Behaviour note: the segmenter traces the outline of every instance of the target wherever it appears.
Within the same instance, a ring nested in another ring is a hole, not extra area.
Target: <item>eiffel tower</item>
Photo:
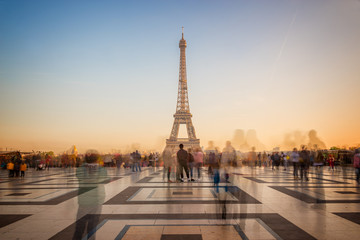
[[[172,116],[174,116],[174,121],[170,136],[170,138],[166,140],[166,148],[173,149],[177,149],[180,143],[184,144],[184,149],[191,148],[200,148],[200,140],[196,138],[195,130],[191,119],[192,115],[190,112],[188,97],[187,79],[186,68],[186,61],[185,50],[187,46],[186,40],[184,38],[184,33],[182,27],[182,38],[179,43],[180,53],[179,81],[178,90],[177,104],[176,109],[176,113]],[[178,138],[180,124],[186,124],[188,138]]]

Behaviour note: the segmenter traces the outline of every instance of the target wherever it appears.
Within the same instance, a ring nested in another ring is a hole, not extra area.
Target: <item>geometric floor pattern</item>
[[[170,183],[164,181],[162,168],[143,168],[141,172],[134,173],[127,169],[107,168],[90,172],[72,168],[41,171],[29,170],[24,178],[8,179],[6,170],[0,171],[0,239],[156,239],[160,240],[175,239],[197,240],[214,239],[360,239],[360,187],[356,184],[353,168],[342,168],[332,172],[325,167],[321,172],[311,168],[308,181],[293,180],[291,169],[287,171],[279,170],[273,171],[269,168],[261,168],[239,167],[230,169],[230,184],[222,181],[216,189],[204,168],[202,172],[202,178],[194,182]]]

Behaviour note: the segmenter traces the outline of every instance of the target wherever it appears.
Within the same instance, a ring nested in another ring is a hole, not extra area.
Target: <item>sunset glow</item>
[[[212,140],[221,150],[228,140],[236,142],[235,132],[238,128],[245,134],[255,132],[257,141],[268,151],[276,147],[287,148],[286,142],[291,141],[299,145],[309,143],[309,130],[315,130],[319,139],[329,148],[333,146],[346,147],[360,146],[359,102],[360,76],[360,2],[355,0],[337,1],[262,1],[80,1],[0,1],[0,150],[45,151],[63,152],[75,144],[81,153],[89,149],[96,149],[102,152],[125,151],[135,148],[162,151],[170,132],[176,107],[179,72],[179,48],[178,43],[181,38],[181,27],[185,26],[187,74],[190,107],[197,137],[205,149]]]

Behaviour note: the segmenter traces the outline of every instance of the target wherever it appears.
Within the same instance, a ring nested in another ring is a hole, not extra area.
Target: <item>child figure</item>
[[[14,164],[11,160],[7,165],[7,169],[9,170],[9,177],[14,177]]]
[[[20,177],[25,177],[25,172],[27,168],[27,166],[25,162],[24,162],[20,165],[20,169],[21,173]]]

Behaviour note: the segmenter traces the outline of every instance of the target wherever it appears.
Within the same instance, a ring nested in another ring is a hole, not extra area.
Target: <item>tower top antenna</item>
[[[182,27],[182,39],[184,39],[184,27]]]

